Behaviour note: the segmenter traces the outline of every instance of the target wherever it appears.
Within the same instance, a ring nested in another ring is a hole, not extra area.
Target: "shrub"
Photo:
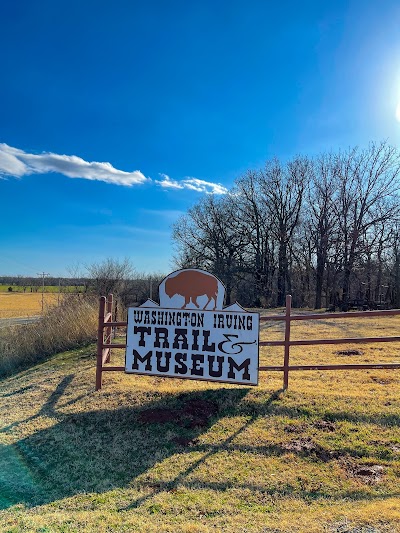
[[[21,367],[26,367],[39,361],[52,354],[86,345],[94,341],[97,335],[98,302],[96,298],[92,299],[83,298],[79,295],[70,295],[65,298],[58,307],[51,307],[46,310],[44,315],[36,322],[24,325],[12,326],[0,330],[0,375],[6,375]]]

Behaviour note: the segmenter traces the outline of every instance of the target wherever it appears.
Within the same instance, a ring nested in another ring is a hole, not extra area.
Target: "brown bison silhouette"
[[[165,294],[170,298],[176,295],[184,296],[185,302],[181,309],[183,309],[191,302],[198,308],[200,308],[196,300],[201,296],[206,295],[208,299],[207,303],[202,307],[204,310],[213,298],[214,304],[213,310],[216,310],[218,289],[218,280],[212,276],[202,272],[193,270],[184,270],[173,277],[166,280],[165,285]]]

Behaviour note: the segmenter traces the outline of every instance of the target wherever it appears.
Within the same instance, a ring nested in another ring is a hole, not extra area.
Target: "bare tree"
[[[308,159],[299,157],[283,165],[276,159],[267,162],[261,174],[261,186],[265,203],[271,224],[271,230],[278,247],[277,303],[278,307],[284,305],[287,285],[290,285],[288,262],[288,248],[299,222],[304,192],[308,177],[310,165]]]
[[[99,263],[95,263],[85,266],[91,281],[91,291],[100,296],[112,293],[121,297],[124,297],[129,290],[129,282],[134,276],[135,270],[130,260],[126,258],[122,260],[107,258]]]
[[[399,185],[400,158],[396,149],[384,143],[370,145],[365,151],[357,148],[343,152],[320,155],[312,160],[302,157],[283,163],[275,159],[267,162],[263,169],[248,172],[236,181],[234,190],[224,198],[205,197],[175,224],[173,235],[178,249],[177,264],[182,267],[196,266],[208,269],[220,277],[226,284],[229,298],[231,292],[239,293],[247,305],[271,304],[284,305],[286,292],[292,292],[298,305],[313,305],[320,309],[325,294],[325,305],[347,309],[357,301],[368,299],[372,306],[377,300],[399,301],[400,268],[398,231],[400,214]]]
[[[90,281],[87,277],[87,273],[85,273],[86,268],[77,262],[67,267],[68,272],[74,288],[74,292],[77,294],[81,293],[83,288],[85,294],[89,289]]]
[[[250,286],[246,292],[250,289],[252,296],[249,303],[254,306],[259,306],[263,303],[271,303],[273,277],[276,269],[275,258],[275,242],[271,233],[271,222],[269,218],[269,211],[266,206],[261,188],[260,172],[248,171],[245,175],[237,180],[233,193],[237,209],[237,215],[238,231],[247,236],[247,245],[244,251],[243,264],[243,274],[250,278]]]
[[[396,308],[400,308],[400,227],[396,225],[393,229],[391,233],[391,247],[392,255],[390,259],[390,275],[389,280],[391,295],[391,299],[392,305]]]
[[[194,267],[205,268],[220,278],[224,282],[226,289],[226,303],[230,304],[232,291],[234,288],[236,275],[242,269],[243,253],[245,247],[248,243],[248,235],[238,231],[237,216],[235,198],[231,195],[221,198],[217,198],[213,195],[208,195],[201,200],[176,222],[173,229],[173,237],[178,248],[178,256],[175,261],[179,267]]]
[[[315,256],[315,300],[314,305],[316,309],[322,308],[322,295],[325,273],[329,252],[334,240],[337,235],[337,220],[335,214],[334,206],[337,196],[337,185],[338,167],[335,157],[330,154],[323,154],[313,161],[311,169],[311,178],[307,192],[305,223],[308,227],[308,232],[311,238],[313,249]]]
[[[350,291],[350,280],[356,260],[361,248],[362,238],[371,228],[380,223],[385,223],[399,216],[399,204],[397,196],[398,186],[398,177],[400,169],[400,159],[397,150],[383,142],[379,144],[372,144],[365,150],[354,149],[338,155],[337,159],[338,167],[338,200],[334,205],[340,231],[339,239],[341,243],[343,267],[342,290],[342,309],[347,310]]]

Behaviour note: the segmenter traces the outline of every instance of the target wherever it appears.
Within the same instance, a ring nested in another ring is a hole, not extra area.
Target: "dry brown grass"
[[[25,367],[44,359],[45,357],[64,350],[73,348],[87,344],[95,340],[97,333],[97,302],[77,296],[69,295],[57,306],[48,307],[38,321],[27,324],[4,327],[0,329],[0,376],[8,374],[20,367]]]
[[[290,352],[291,356],[290,363],[294,365],[307,364],[345,364],[400,363],[400,343],[374,343],[362,345],[355,343],[344,345],[322,345],[291,347]],[[400,327],[400,316],[388,316],[381,318],[374,317],[358,319],[354,318],[320,320],[316,321],[293,321],[291,325],[291,340],[339,338],[398,336]],[[284,322],[267,322],[262,324],[262,340],[284,340]],[[282,355],[283,347],[263,347],[260,352],[260,364],[271,365],[278,365],[283,363]],[[360,355],[351,355],[339,354],[340,351],[360,352]],[[351,375],[353,380],[358,379],[356,375],[358,371],[352,371]],[[346,371],[337,371],[340,380],[341,373]],[[325,373],[321,370],[320,375]]]
[[[93,348],[58,355],[44,363],[1,382],[2,402],[0,417],[3,421],[2,450],[0,469],[2,506],[0,521],[2,531],[176,532],[353,533],[393,533],[400,530],[400,372],[396,370],[292,372],[288,392],[278,394],[282,381],[281,373],[262,373],[259,387],[247,388],[213,383],[166,379],[111,373],[105,375],[103,391],[94,392],[95,352]],[[400,345],[394,344],[310,347],[293,350],[293,362],[398,361]],[[341,321],[331,328],[326,324],[299,323],[293,330],[296,338],[360,334],[395,335],[400,327],[399,317],[366,323],[359,320]],[[187,405],[199,400],[215,406],[215,411],[195,422],[187,414]],[[282,363],[282,349],[262,348],[262,363]],[[144,412],[150,409],[183,414],[156,424]],[[263,329],[263,338],[278,338],[281,333],[279,325]],[[337,355],[336,351],[351,348],[363,351],[362,355]],[[123,354],[115,352],[112,363],[123,364]]]
[[[8,318],[34,316],[41,314],[42,308],[42,293],[19,293],[15,292],[9,293],[0,293],[0,318]],[[58,294],[44,293],[44,298],[45,306],[48,307],[57,304],[58,300]]]

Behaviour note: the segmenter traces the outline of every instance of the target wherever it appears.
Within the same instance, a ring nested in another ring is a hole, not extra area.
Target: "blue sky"
[[[286,158],[299,153],[309,154],[387,139],[396,146],[400,139],[400,106],[396,121],[396,109],[400,101],[400,4],[397,0],[367,1],[190,1],[36,1],[2,2],[0,21],[0,45],[2,50],[0,91],[0,193],[2,216],[0,230],[0,274],[34,275],[41,270],[56,276],[68,275],[68,267],[100,261],[106,257],[130,258],[139,271],[171,272],[173,251],[170,233],[173,222],[206,193],[222,194],[246,169],[258,167],[271,156]]]

